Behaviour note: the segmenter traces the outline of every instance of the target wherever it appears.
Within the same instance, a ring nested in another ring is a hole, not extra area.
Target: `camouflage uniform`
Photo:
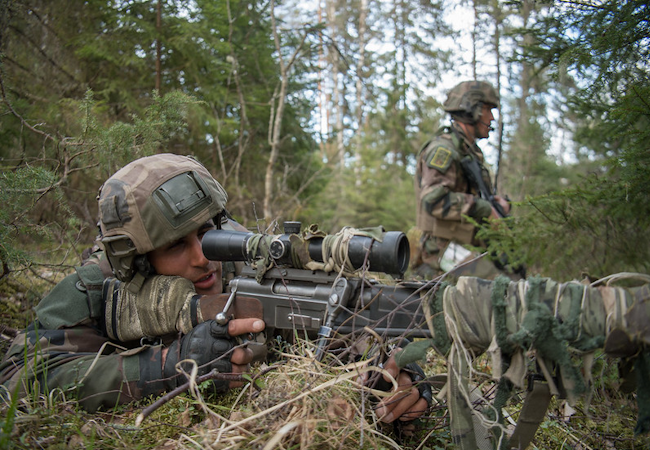
[[[476,227],[464,217],[467,216],[479,222],[490,216],[492,208],[488,201],[479,197],[475,188],[470,185],[461,165],[461,160],[468,156],[476,160],[481,168],[483,179],[488,189],[492,189],[490,175],[484,164],[484,155],[476,143],[471,141],[456,122],[463,121],[469,123],[473,120],[467,117],[472,109],[489,100],[498,106],[498,98],[490,85],[480,82],[464,82],[452,90],[445,104],[445,108],[455,120],[450,127],[439,129],[434,138],[423,146],[418,155],[414,184],[417,204],[416,209],[417,227],[419,234],[419,243],[416,247],[416,254],[412,262],[415,274],[428,278],[439,275],[447,271],[449,267],[441,267],[441,258],[452,242],[463,245],[481,246],[475,238]],[[472,275],[492,279],[497,273],[493,264],[486,261],[482,261],[469,268]],[[479,96],[468,101],[467,97],[472,88],[479,91]],[[481,90],[487,90],[492,95],[481,94]],[[466,271],[456,275],[469,275]],[[466,113],[464,116],[457,113]]]
[[[101,233],[100,243],[107,251],[97,252],[73,273],[60,282],[35,308],[37,317],[34,323],[16,337],[0,365],[0,380],[10,392],[23,396],[31,392],[47,392],[58,389],[77,398],[84,409],[94,411],[100,407],[107,408],[168,390],[170,385],[161,356],[166,344],[181,343],[179,332],[175,319],[183,305],[169,306],[170,329],[161,330],[150,343],[145,339],[121,340],[113,328],[107,330],[107,320],[120,316],[105,305],[117,305],[106,298],[118,292],[114,288],[122,283],[122,294],[126,295],[128,290],[137,295],[146,279],[164,282],[185,280],[179,277],[152,277],[151,268],[146,267],[146,259],[137,262],[138,257],[153,249],[175,240],[216,217],[220,221],[227,194],[205,169],[193,159],[176,155],[156,155],[128,165],[109,179],[101,189],[99,198]],[[198,297],[186,281],[165,284],[167,293],[175,297],[178,289],[183,289],[186,298]],[[156,222],[157,226],[145,229],[144,224]],[[151,304],[161,298],[141,299]],[[192,180],[179,179],[176,175],[189,176]],[[122,324],[122,330],[136,324]]]
[[[148,380],[162,379],[162,372],[146,377],[141,376],[140,361],[161,361],[161,346],[140,346],[139,342],[124,343],[111,341],[104,330],[102,287],[105,275],[99,266],[105,265],[89,263],[76,269],[75,273],[65,278],[35,307],[37,320],[15,338],[0,367],[1,380],[11,393],[16,389],[19,396],[23,396],[32,390],[46,392],[59,388],[68,395],[72,392],[86,410],[93,411],[102,406],[106,408],[161,392],[161,388]]]

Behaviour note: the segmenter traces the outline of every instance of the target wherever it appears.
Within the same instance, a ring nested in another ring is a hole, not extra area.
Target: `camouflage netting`
[[[593,284],[575,282],[559,283],[549,279],[536,277],[514,282],[504,277],[491,281],[470,277],[461,277],[455,286],[445,285],[424,299],[429,327],[433,337],[428,343],[447,357],[449,373],[446,392],[451,415],[452,434],[459,448],[509,448],[503,425],[502,409],[515,387],[523,389],[531,367],[542,375],[553,395],[566,395],[570,404],[574,405],[578,396],[589,392],[594,351],[602,349],[611,357],[634,358],[637,376],[639,415],[635,434],[650,432],[650,389],[645,382],[650,376],[650,275],[622,274]],[[472,361],[477,356],[487,352],[492,359],[493,377],[497,383],[497,392],[490,408],[481,414],[472,409],[473,395],[470,388],[473,375]],[[401,365],[421,358],[424,353],[422,344],[407,347],[400,360]],[[602,284],[619,278],[635,278],[645,284],[630,289]],[[486,436],[486,429],[492,432],[492,443],[487,445],[480,436]]]

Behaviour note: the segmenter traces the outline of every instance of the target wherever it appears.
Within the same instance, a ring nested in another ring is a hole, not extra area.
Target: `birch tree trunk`
[[[278,56],[278,61],[280,73],[280,80],[279,85],[275,88],[274,93],[270,101],[271,111],[269,122],[269,130],[268,141],[270,148],[270,152],[265,174],[263,210],[264,218],[268,221],[273,220],[273,211],[272,207],[273,193],[274,168],[278,158],[281,141],[282,123],[290,71],[295,61],[303,46],[306,36],[306,32],[290,57],[285,61],[282,52],[282,47],[274,11],[275,1],[270,0],[270,12],[273,38]]]
[[[366,101],[366,97],[363,82],[364,81],[363,74],[365,67],[365,55],[367,26],[366,22],[369,5],[369,0],[361,0],[360,14],[359,19],[359,52],[356,73],[356,100],[357,104],[356,117],[357,128],[355,138],[355,186],[360,187],[362,183],[360,175],[362,167],[361,154],[360,152],[362,144],[362,134],[364,118],[364,109]]]

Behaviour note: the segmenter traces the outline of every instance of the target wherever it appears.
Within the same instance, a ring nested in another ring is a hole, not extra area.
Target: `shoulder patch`
[[[451,164],[452,160],[452,151],[441,145],[437,145],[433,150],[428,153],[426,162],[429,167],[434,168],[442,172],[444,172],[448,169]]]

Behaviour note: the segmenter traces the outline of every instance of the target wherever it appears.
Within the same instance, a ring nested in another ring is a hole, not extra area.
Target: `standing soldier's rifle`
[[[461,165],[466,176],[471,186],[475,188],[481,198],[489,201],[492,207],[500,218],[510,217],[503,208],[501,204],[495,199],[495,195],[488,187],[483,179],[481,167],[476,159],[470,156],[465,156],[461,161]],[[495,265],[500,269],[505,271],[508,266],[509,262],[506,254],[496,255],[492,254]],[[518,265],[516,266],[510,266],[510,270],[514,273],[519,275],[523,278],[526,278],[526,269],[524,265]]]
[[[495,198],[495,194],[490,191],[487,186],[484,179],[483,179],[481,167],[476,159],[470,156],[466,156],[461,159],[461,165],[471,186],[475,188],[479,194],[479,197],[490,202],[490,203],[500,217],[504,218],[509,216],[504,210],[502,206]]]

